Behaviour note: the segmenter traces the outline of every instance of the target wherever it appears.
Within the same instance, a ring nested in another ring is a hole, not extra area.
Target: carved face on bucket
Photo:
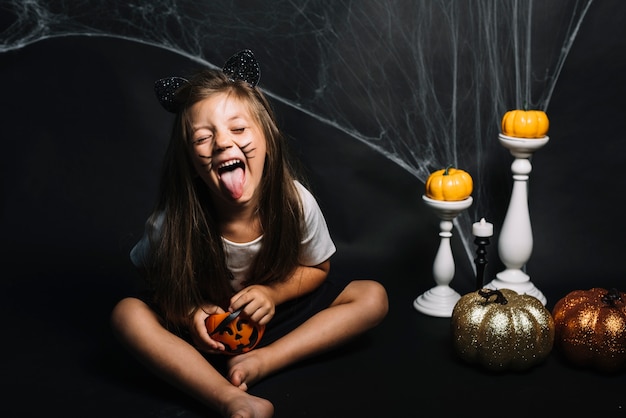
[[[266,140],[262,130],[249,108],[243,101],[226,92],[220,92],[200,101],[191,107],[192,133],[191,159],[198,174],[210,188],[214,196],[228,203],[244,204],[252,200],[260,184],[264,169],[266,150]]]
[[[236,313],[226,313],[220,314],[214,314],[207,317],[205,324],[209,333],[211,338],[224,344],[225,348],[225,353],[233,355],[247,352],[253,349],[257,345],[264,333],[265,327],[257,324],[247,318]]]

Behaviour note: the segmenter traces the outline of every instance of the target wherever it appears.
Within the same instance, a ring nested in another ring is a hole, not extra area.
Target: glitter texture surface
[[[555,304],[552,312],[555,322],[556,346],[570,362],[581,366],[594,368],[603,371],[616,371],[626,369],[626,293],[600,288],[594,288],[587,290],[576,290],[569,293]]]
[[[527,295],[520,295],[510,289],[499,289],[485,298],[479,291],[464,295],[455,305],[451,319],[454,347],[459,356],[468,362],[480,364],[490,370],[524,370],[544,360],[551,351],[555,337],[554,322],[550,313],[537,298]],[[499,296],[495,292],[500,292]]]

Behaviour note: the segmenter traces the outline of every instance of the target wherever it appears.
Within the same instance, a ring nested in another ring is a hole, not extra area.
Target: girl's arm
[[[249,316],[252,320],[262,325],[267,324],[274,315],[276,306],[298,297],[309,293],[319,287],[326,278],[330,269],[330,261],[327,260],[322,263],[315,266],[300,266],[296,268],[290,277],[281,282],[272,283],[267,285],[253,285],[243,289],[232,297],[229,310],[234,311],[245,306],[244,313]]]
[[[293,299],[309,293],[319,287],[326,278],[330,269],[330,260],[324,262],[313,267],[303,266],[298,267],[288,279],[282,282],[271,284],[267,286],[270,290],[270,295],[276,306]]]

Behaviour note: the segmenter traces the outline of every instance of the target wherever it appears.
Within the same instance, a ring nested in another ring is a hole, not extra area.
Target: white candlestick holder
[[[473,201],[472,196],[460,201],[444,201],[431,199],[424,195],[423,200],[437,215],[440,219],[440,244],[433,265],[433,274],[436,285],[415,299],[413,304],[415,309],[427,315],[439,317],[451,317],[454,306],[459,299],[461,295],[449,286],[455,274],[455,264],[450,243],[453,227],[453,221],[460,212],[470,207]]]
[[[510,151],[511,155],[515,158],[511,166],[513,185],[511,197],[499,237],[498,248],[500,259],[507,268],[495,276],[497,277],[484,287],[495,289],[507,288],[522,294],[526,294],[536,297],[545,305],[547,301],[543,294],[531,281],[529,275],[522,270],[532,254],[533,244],[533,237],[528,205],[528,183],[529,175],[532,170],[530,159],[534,152],[546,145],[549,140],[548,135],[541,138],[518,138],[499,134],[499,142]]]

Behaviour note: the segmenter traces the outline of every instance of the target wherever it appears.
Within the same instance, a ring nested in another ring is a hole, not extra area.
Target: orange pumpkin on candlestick
[[[471,194],[473,190],[473,181],[471,176],[466,171],[449,166],[449,167],[432,172],[427,179],[425,184],[426,196],[432,199],[446,201],[460,201],[468,198]]]
[[[220,314],[213,314],[208,316],[204,322],[211,338],[224,344],[225,350],[225,354],[235,355],[247,352],[253,349],[260,341],[264,333],[265,327],[253,322],[248,318],[241,315],[239,310],[232,313],[228,312]]]
[[[602,371],[611,372],[626,369],[626,293],[614,289],[592,288],[588,290],[576,290],[569,293],[555,304],[552,313],[555,323],[555,346],[572,363],[583,367],[587,367]]]
[[[542,138],[546,136],[549,126],[549,120],[545,112],[540,110],[524,110],[517,109],[506,112],[501,121],[502,133],[507,136],[523,138]]]

